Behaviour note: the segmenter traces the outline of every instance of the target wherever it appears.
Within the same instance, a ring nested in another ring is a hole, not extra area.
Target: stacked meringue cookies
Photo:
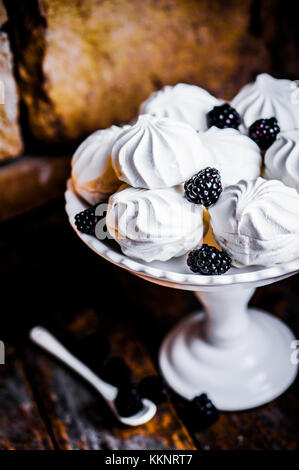
[[[97,224],[101,219],[96,206],[108,200],[108,208],[105,222],[110,236],[117,241],[125,255],[148,262],[187,255],[183,260],[193,273],[205,275],[225,274],[231,266],[240,267],[255,265],[268,266],[291,261],[299,257],[299,93],[291,80],[276,79],[266,74],[260,74],[253,83],[246,85],[229,104],[198,87],[181,83],[175,86],[167,86],[151,95],[140,107],[140,113],[135,122],[121,127],[115,126],[95,132],[82,143],[74,154],[72,162],[72,180],[74,189],[91,207],[76,215],[75,223],[79,231],[97,236]],[[203,238],[208,230],[214,237],[208,245]]]

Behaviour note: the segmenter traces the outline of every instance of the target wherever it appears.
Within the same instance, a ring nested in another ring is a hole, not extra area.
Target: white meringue
[[[111,162],[111,149],[117,137],[127,126],[122,127],[114,126],[109,127],[111,128],[98,130],[85,139],[77,149],[72,159],[72,179],[75,190],[79,195],[89,203],[93,205],[104,200],[118,188],[121,184],[116,175]]]
[[[165,261],[173,257],[182,255],[197,245],[203,239],[203,213],[202,206],[191,204],[184,197],[178,187],[163,189],[150,190],[133,188],[124,184],[121,189],[110,197],[106,219],[106,224],[110,234],[119,244],[124,254],[131,257],[141,259],[147,262],[155,260]]]
[[[183,183],[201,168],[208,166],[207,153],[196,131],[188,124],[167,118],[159,118],[149,115],[140,115],[135,125],[131,126],[119,136],[112,148],[112,162],[117,176],[123,181],[134,187],[152,189],[170,187]]]
[[[235,108],[241,116],[247,128],[257,120],[263,118],[268,118],[275,117],[278,121],[281,131],[299,128],[299,103],[297,99],[294,99],[294,82],[286,79],[277,79],[265,73],[257,76],[255,82],[244,86],[231,102],[231,106]]]
[[[281,180],[285,185],[295,188],[299,193],[299,130],[292,130],[290,131],[286,131],[279,134],[276,140],[265,153],[265,179],[276,179]]]
[[[279,263],[289,262],[299,257],[299,196],[295,190],[276,180],[266,180],[262,178],[252,181],[242,181],[235,185],[229,187],[224,190],[217,202],[209,211],[211,216],[211,223],[215,239],[218,243],[231,257],[235,266],[254,265],[269,266]]]
[[[196,130],[203,130],[207,129],[207,113],[215,106],[221,105],[223,101],[218,99],[202,88],[194,85],[189,85],[184,83],[180,83],[174,86],[166,86],[160,90],[151,94],[149,98],[140,105],[140,114],[150,114],[159,117],[168,117],[172,119],[182,121],[189,124]]]
[[[236,184],[242,179],[255,179],[260,176],[262,164],[262,158],[259,148],[254,141],[237,130],[232,128],[220,129],[213,127],[205,132],[198,135],[206,147],[209,155],[209,166],[216,168],[220,171],[222,186],[224,188],[232,184]]]

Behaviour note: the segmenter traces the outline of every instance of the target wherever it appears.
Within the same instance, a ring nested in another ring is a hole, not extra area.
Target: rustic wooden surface
[[[0,222],[7,220],[41,206],[46,203],[62,197],[65,190],[65,182],[69,175],[70,171],[70,155],[58,156],[25,155],[15,161],[6,164],[0,167]]]
[[[53,448],[52,443],[44,423],[40,415],[24,370],[24,366],[20,360],[16,358],[12,359],[9,356],[7,365],[1,365],[0,384],[0,401],[1,405],[0,422],[0,449],[4,450],[32,449],[37,450]]]
[[[125,428],[116,421],[101,398],[72,373],[27,342],[27,331],[34,324],[43,324],[62,334],[69,333],[78,345],[87,344],[89,335],[100,331],[98,356],[94,359],[100,363],[108,353],[106,344],[108,339],[110,354],[123,356],[131,366],[137,379],[157,372],[157,354],[160,341],[171,326],[181,317],[197,307],[197,302],[191,293],[164,288],[144,281],[101,260],[79,241],[68,225],[63,209],[63,200],[32,213],[1,224],[0,246],[2,299],[0,337],[6,344],[6,365],[0,367],[0,449],[238,449],[299,449],[299,388],[298,381],[281,397],[266,406],[242,413],[222,413],[218,422],[205,431],[199,432],[186,416],[184,403],[172,393],[169,401],[159,408],[158,414],[150,423],[135,429]],[[298,293],[298,275],[287,280],[259,289],[252,300],[252,304],[270,311],[282,318],[299,338]]]

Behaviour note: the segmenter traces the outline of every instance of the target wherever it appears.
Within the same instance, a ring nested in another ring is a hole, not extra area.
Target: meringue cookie
[[[280,133],[276,140],[265,153],[265,179],[276,179],[281,180],[285,185],[295,188],[299,193],[299,130],[293,130]]]
[[[260,176],[262,164],[262,159],[260,151],[255,142],[248,137],[233,128],[219,129],[216,127],[211,127],[209,130],[198,135],[209,153],[209,166],[216,168],[220,171],[222,186],[224,188],[229,185],[238,183],[242,179],[255,179]]]
[[[181,184],[193,175],[199,168],[208,166],[207,153],[196,131],[188,124],[167,118],[159,118],[149,115],[140,115],[135,125],[131,126],[119,136],[112,148],[112,162],[117,176],[123,181],[134,187],[152,189],[169,187]]]
[[[109,200],[106,222],[109,233],[119,244],[124,254],[128,256],[149,262],[155,260],[165,261],[173,257],[182,255],[197,245],[203,239],[203,213],[202,206],[197,206],[188,202],[183,196],[178,187],[150,190],[133,188],[124,184]]]
[[[78,148],[72,158],[72,179],[75,190],[79,195],[89,203],[93,205],[104,200],[118,188],[121,184],[116,175],[111,162],[111,149],[117,137],[127,126],[121,127],[113,126],[107,129],[102,129],[95,132],[85,139]]]
[[[216,204],[209,210],[211,217],[211,223],[215,239],[218,243],[231,257],[235,266],[254,265],[269,266],[279,263],[289,262],[299,257],[299,196],[295,190],[276,180],[266,180],[261,177],[256,180],[250,181],[243,180],[236,185],[230,186],[224,190]]]
[[[243,119],[244,123],[247,128],[258,119],[276,117],[278,121],[281,131],[299,128],[299,103],[293,98],[294,88],[294,82],[286,79],[277,79],[265,73],[257,76],[256,81],[243,87],[231,102],[231,106],[237,110]]]
[[[181,121],[190,124],[195,130],[203,130],[207,129],[207,113],[215,106],[221,105],[223,101],[218,99],[202,88],[194,85],[189,85],[184,83],[180,83],[174,86],[165,86],[162,90],[152,93],[148,99],[141,104],[140,109],[140,114],[150,114],[159,117],[168,117],[172,119]]]

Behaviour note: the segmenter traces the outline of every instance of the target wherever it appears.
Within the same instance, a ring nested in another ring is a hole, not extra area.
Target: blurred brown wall
[[[9,37],[4,27],[8,20],[5,8],[2,0],[0,0],[0,162],[19,154],[22,149],[22,145],[21,134],[18,122],[19,106],[19,99],[18,92],[13,71],[13,58],[11,53]]]
[[[277,77],[299,78],[299,66],[296,52],[298,41],[296,2],[277,0],[54,0],[5,0],[9,18],[9,32],[15,57],[17,78],[24,106],[22,115],[27,137],[36,139],[42,142],[61,143],[78,141],[95,129],[130,120],[137,112],[139,104],[150,92],[167,84],[174,84],[179,81],[197,84],[226,99],[231,98],[243,84],[253,79],[257,73],[264,71],[274,73]]]

